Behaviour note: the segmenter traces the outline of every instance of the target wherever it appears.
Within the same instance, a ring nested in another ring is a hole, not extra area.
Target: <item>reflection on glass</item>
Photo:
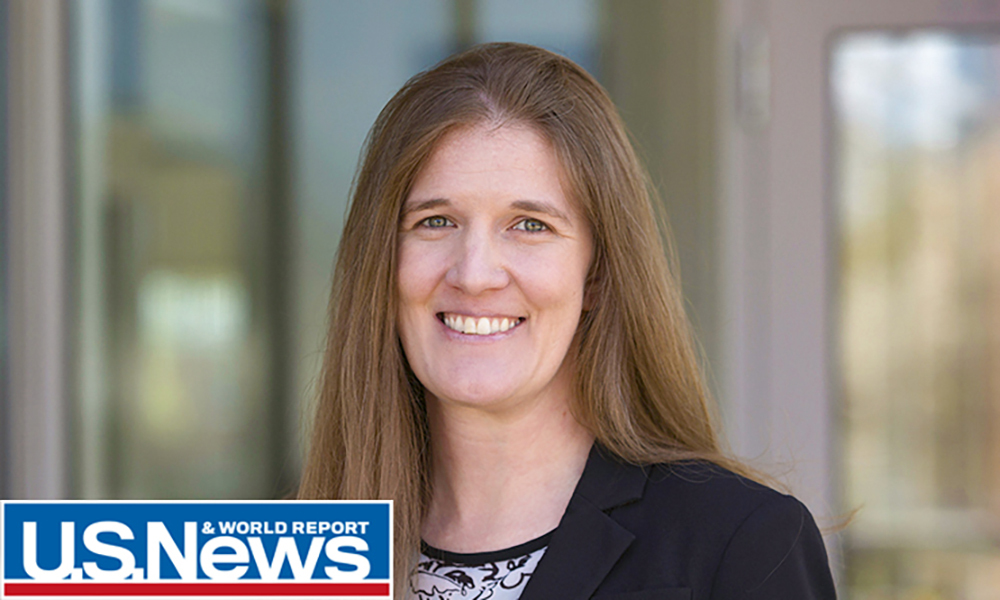
[[[268,256],[272,244],[266,176],[266,12],[264,3],[227,0],[92,0],[77,6],[79,159],[79,383],[78,494],[87,497],[165,498],[268,497],[280,492],[274,457],[279,456],[272,384],[271,325]]]
[[[843,459],[848,506],[862,508],[848,532],[848,597],[863,599],[1000,599],[1000,289],[1000,36],[918,33],[902,36],[868,32],[842,37],[833,49],[832,88],[835,118],[836,202],[840,227],[840,285],[839,342],[844,425]]]

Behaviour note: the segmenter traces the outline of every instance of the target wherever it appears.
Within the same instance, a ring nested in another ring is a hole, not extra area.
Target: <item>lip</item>
[[[527,317],[514,313],[492,312],[468,310],[440,310],[434,314],[440,319],[445,314],[458,315],[464,317],[483,318],[481,317],[492,318],[507,318],[513,320],[523,320]]]

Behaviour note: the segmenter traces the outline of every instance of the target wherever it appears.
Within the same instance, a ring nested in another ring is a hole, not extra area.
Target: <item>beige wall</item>
[[[713,0],[693,2],[665,2],[658,0],[624,2],[607,1],[603,4],[605,37],[600,69],[611,94],[630,130],[660,196],[673,236],[689,313],[713,371],[721,358],[719,261],[720,251],[716,181],[718,166],[716,142],[718,90],[717,3]]]

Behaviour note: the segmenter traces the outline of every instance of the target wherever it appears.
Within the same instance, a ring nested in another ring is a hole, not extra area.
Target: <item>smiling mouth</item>
[[[511,330],[527,319],[524,317],[475,317],[443,312],[436,314],[437,318],[451,330],[468,335],[488,335]]]

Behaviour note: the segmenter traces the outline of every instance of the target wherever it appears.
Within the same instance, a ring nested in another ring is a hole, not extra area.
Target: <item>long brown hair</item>
[[[428,498],[429,437],[422,387],[408,366],[397,332],[397,233],[401,209],[414,180],[442,137],[454,129],[483,123],[498,127],[510,123],[531,126],[553,144],[564,169],[568,194],[581,204],[593,232],[595,253],[587,281],[589,299],[576,336],[575,416],[602,445],[623,460],[641,465],[701,457],[743,473],[747,471],[721,453],[713,415],[670,257],[660,234],[648,179],[634,152],[617,111],[601,86],[576,63],[545,50],[524,44],[502,43],[478,46],[412,78],[385,106],[369,134],[336,264],[329,316],[329,329],[311,445],[300,489],[300,498],[394,499],[396,578],[400,598],[419,543],[420,523]]]

